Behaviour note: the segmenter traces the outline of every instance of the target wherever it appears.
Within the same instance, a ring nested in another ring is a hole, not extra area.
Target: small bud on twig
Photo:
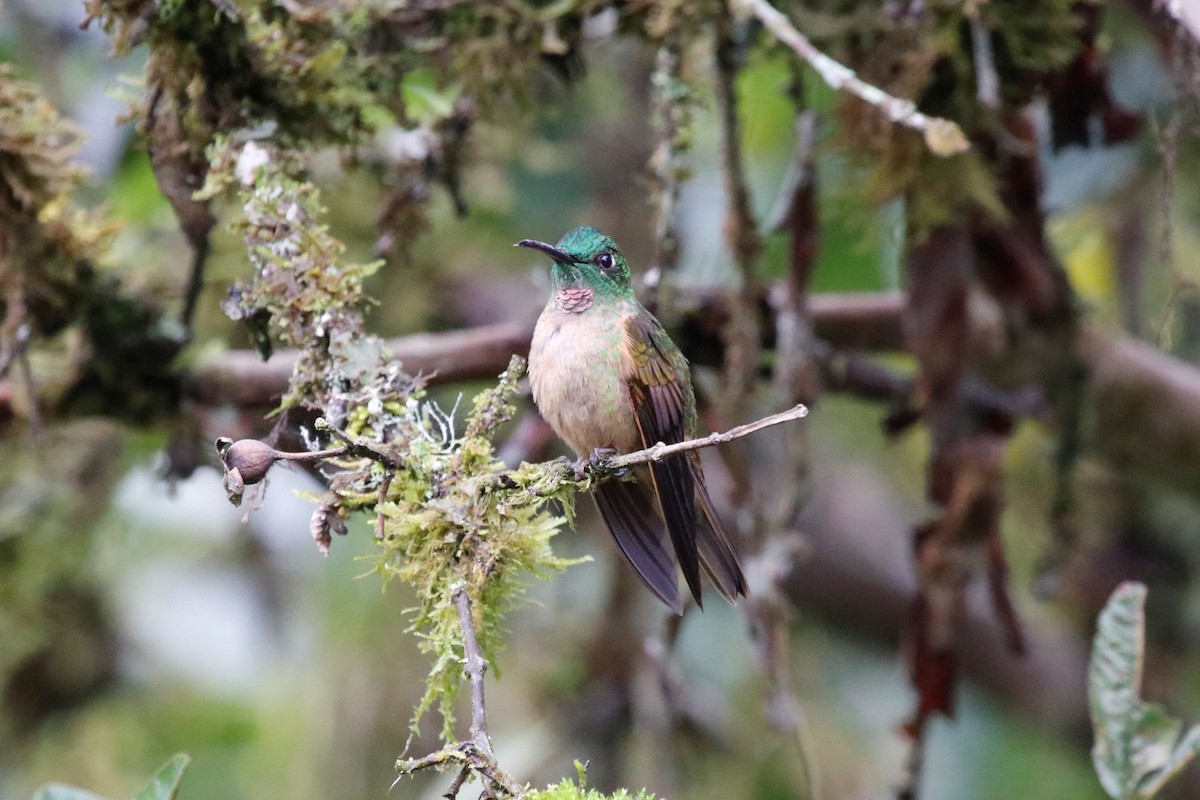
[[[215,447],[225,469],[223,484],[230,502],[235,506],[240,506],[246,485],[253,485],[262,481],[273,463],[284,455],[259,440],[245,439],[234,442],[227,437],[219,437],[215,442]]]
[[[227,470],[237,470],[246,485],[253,485],[262,481],[269,469],[281,456],[279,451],[259,440],[251,439],[243,439],[229,445],[221,455]]]

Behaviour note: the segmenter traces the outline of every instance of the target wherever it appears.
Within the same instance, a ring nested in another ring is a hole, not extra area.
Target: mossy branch
[[[342,445],[306,453],[283,453],[255,440],[217,443],[229,482],[243,484],[260,482],[274,461],[331,462],[342,470],[331,479],[332,492],[317,510],[332,522],[356,510],[373,509],[380,517],[381,551],[376,569],[384,578],[399,577],[414,587],[419,598],[412,629],[435,659],[413,724],[436,703],[445,721],[443,735],[450,742],[453,728],[452,704],[465,670],[472,689],[471,757],[492,758],[483,693],[483,675],[499,647],[498,620],[524,589],[526,574],[543,575],[572,563],[552,556],[548,541],[571,515],[575,493],[632,466],[730,441],[808,414],[804,405],[726,431],[674,444],[660,443],[636,452],[574,464],[565,458],[506,470],[493,456],[491,436],[512,415],[511,399],[526,363],[515,356],[497,386],[477,397],[463,437],[456,436],[452,416],[412,398],[403,405],[407,445],[377,444],[321,424]],[[550,497],[561,501],[564,516],[552,515],[544,505]],[[437,764],[467,757],[457,744]],[[397,764],[405,772],[416,762]]]
[[[766,0],[730,0],[734,10],[753,15],[782,43],[791,49],[815,70],[832,89],[848,92],[878,109],[892,121],[921,132],[930,151],[939,156],[950,156],[969,150],[970,144],[958,124],[950,120],[927,115],[917,110],[915,103],[895,96],[859,78],[855,71],[822,52],[790,22],[788,18]]]

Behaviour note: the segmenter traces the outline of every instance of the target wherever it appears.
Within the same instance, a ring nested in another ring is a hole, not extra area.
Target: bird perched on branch
[[[630,452],[662,442],[670,444],[693,437],[696,423],[696,404],[687,361],[657,320],[635,297],[627,261],[613,240],[590,226],[569,231],[556,245],[525,239],[517,245],[537,249],[553,258],[552,295],[536,326],[528,359],[533,398],[544,418],[581,459],[617,452]],[[593,497],[619,548],[647,585],[673,612],[683,613],[676,572],[677,562],[698,605],[702,604],[700,574],[702,567],[718,591],[732,603],[747,590],[735,552],[708,495],[698,455],[693,452],[671,456],[649,465],[649,478],[663,515],[659,519],[648,496],[644,471],[637,482],[610,479],[596,487]],[[697,517],[697,498],[704,518]]]

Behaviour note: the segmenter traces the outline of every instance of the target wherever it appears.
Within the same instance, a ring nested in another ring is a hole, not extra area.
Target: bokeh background
[[[371,798],[387,796],[399,754],[428,750],[439,725],[429,718],[414,740],[408,726],[428,666],[407,629],[405,587],[369,576],[370,520],[358,519],[323,559],[307,533],[317,479],[298,468],[278,467],[241,509],[228,505],[206,434],[270,428],[259,412],[184,404],[179,415],[140,425],[79,415],[38,433],[20,415],[4,427],[0,491],[0,798],[25,800],[44,782],[69,782],[108,797],[128,797],[174,752],[192,755],[181,798]],[[796,433],[781,430],[746,443],[750,459],[772,459],[789,436],[803,436],[806,458],[786,674],[801,720],[797,737],[778,732],[763,705],[767,682],[740,614],[716,601],[684,618],[672,659],[655,661],[665,615],[616,560],[589,503],[580,503],[579,531],[557,537],[556,551],[592,559],[536,586],[508,620],[509,642],[488,684],[492,728],[500,760],[518,777],[540,785],[574,773],[573,760],[589,761],[596,786],[628,785],[686,798],[888,798],[903,778],[908,749],[900,730],[914,703],[900,646],[913,579],[911,529],[931,514],[924,473],[931,445],[923,427],[888,436],[883,403],[826,392]],[[1083,670],[1095,611],[1119,579],[1136,575],[1150,583],[1152,658],[1148,690],[1186,720],[1200,719],[1200,598],[1193,580],[1200,529],[1195,498],[1084,455],[1074,467],[1082,557],[1050,586],[1042,569],[1055,535],[1048,521],[1057,486],[1055,428],[1035,416],[1022,418],[1005,453],[1002,529],[1014,602],[1032,637],[1024,663],[1008,655],[982,585],[970,589],[957,716],[930,724],[921,796],[927,800],[1071,800],[1103,797],[1089,758]],[[550,74],[534,78],[536,102],[526,113],[475,123],[462,191],[470,211],[459,217],[445,191],[431,194],[429,229],[371,279],[369,327],[384,337],[535,318],[548,291],[546,263],[511,243],[527,237],[552,241],[572,226],[591,223],[618,239],[639,274],[654,254],[646,169],[653,145],[649,85],[655,50],[598,20],[584,36],[587,71],[571,85]],[[1180,69],[1149,10],[1115,2],[1100,12],[1099,42],[1114,103],[1141,119],[1138,134],[1121,143],[1051,148],[1044,104],[1035,103],[1047,234],[1089,321],[1142,338],[1185,362],[1200,356],[1197,178],[1194,96],[1176,86]],[[107,265],[129,286],[177,303],[188,245],[154,179],[143,139],[122,116],[144,66],[144,49],[113,59],[103,31],[79,29],[79,2],[8,0],[0,8],[0,58],[86,130],[84,202],[105,205],[122,224]],[[838,146],[837,95],[808,73],[806,101],[818,114],[815,164],[820,231],[813,292],[887,292],[904,286],[905,229],[902,203],[873,204],[860,189],[869,169]],[[672,282],[682,290],[736,282],[723,234],[726,215],[717,106],[700,102],[678,212],[682,251]],[[751,48],[737,79],[747,172],[756,216],[767,216],[788,165],[794,139],[790,59],[777,49]],[[353,261],[371,259],[388,188],[372,168],[347,168],[349,152],[329,149],[311,162],[331,227]],[[230,284],[250,269],[239,237],[218,225],[187,363],[251,342],[219,309]],[[773,234],[758,265],[764,282],[785,274],[787,236]],[[444,776],[401,781],[390,796],[433,799],[446,789]],[[467,383],[433,390],[446,407],[488,385]],[[912,357],[896,351],[875,356],[900,373],[916,369]],[[33,353],[34,375],[54,376],[57,355]],[[1200,778],[1188,772],[1172,796],[1196,796]],[[431,78],[416,75],[409,90],[437,94]],[[1177,137],[1164,172],[1164,140],[1173,125]],[[701,386],[720,383],[716,369],[699,369]],[[712,73],[692,76],[711,98]],[[619,606],[623,625],[612,635],[609,614]],[[194,469],[166,476],[182,459]]]

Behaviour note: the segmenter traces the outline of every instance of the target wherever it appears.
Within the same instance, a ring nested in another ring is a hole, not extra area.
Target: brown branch
[[[1200,448],[1200,372],[1195,367],[1121,334],[1096,325],[1082,324],[1074,346],[1086,371],[1084,406],[1097,417],[1092,445],[1107,462],[1152,478],[1195,497],[1200,497],[1200,473],[1192,468]],[[900,350],[899,313],[903,297],[897,293],[814,295],[809,299],[816,335],[834,348],[825,358],[826,388],[886,401],[901,397],[908,391],[909,379],[842,348]],[[389,348],[411,371],[436,372],[431,384],[493,377],[505,368],[512,353],[527,353],[531,326],[509,323],[460,331],[419,335],[390,341]],[[295,353],[280,352],[266,364],[250,351],[230,351],[196,368],[184,378],[189,399],[203,403],[266,406],[285,389]],[[719,340],[713,326],[719,324],[722,306],[719,293],[706,292],[694,299],[693,310],[684,320],[685,335],[678,340],[690,352],[694,364],[715,363],[697,350],[716,349],[719,364]],[[1019,394],[1003,393],[993,398],[1002,404],[1032,409],[1033,404]]]
[[[211,245],[206,232],[202,237],[192,242],[193,251],[180,319],[181,324],[190,339],[192,335],[192,324],[199,299],[204,287],[204,278]]]
[[[723,13],[718,20],[715,33],[716,91],[721,123],[721,159],[724,188],[728,207],[725,224],[725,238],[740,280],[738,291],[730,300],[723,335],[725,343],[725,390],[718,402],[729,411],[744,407],[752,392],[756,377],[761,337],[756,291],[758,284],[755,266],[763,246],[754,218],[742,152],[736,80],[741,58],[739,46],[734,37],[733,22],[727,7],[722,7]]]
[[[416,334],[387,342],[386,347],[410,374],[434,374],[434,384],[492,378],[505,368],[512,354],[527,352],[532,333],[532,324],[503,323],[458,331]],[[277,351],[270,361],[265,362],[252,350],[228,351],[191,370],[184,378],[184,392],[192,400],[207,404],[229,404],[246,407],[270,405],[284,393],[296,363],[299,352],[290,349]]]
[[[507,366],[511,354],[527,354],[533,328],[532,324],[502,323],[453,331],[417,334],[390,340],[385,344],[395,360],[402,362],[410,374],[430,374],[430,385],[493,378]],[[266,363],[252,350],[230,350],[192,368],[183,378],[183,390],[188,399],[206,405],[233,405],[239,407],[267,407],[285,393],[298,356],[296,350],[280,350]],[[832,293],[812,295],[809,302],[815,335],[841,347],[870,350],[899,350],[902,346],[898,317],[903,295],[895,292],[873,293]],[[728,298],[721,290],[705,290],[683,296],[685,312],[682,324],[688,335],[711,336],[713,345],[720,349],[719,332],[727,318]],[[776,304],[781,289],[772,288],[762,294],[761,305]]]
[[[811,402],[815,399],[817,384],[813,361],[813,337],[812,322],[808,307],[809,287],[816,258],[818,232],[816,189],[812,160],[816,121],[815,113],[798,110],[795,119],[796,141],[785,189],[789,192],[778,228],[786,227],[791,237],[790,255],[787,275],[782,283],[775,321],[776,337],[776,355],[773,382],[776,395],[781,403]],[[793,92],[798,108],[802,100],[802,88],[797,75]]]

